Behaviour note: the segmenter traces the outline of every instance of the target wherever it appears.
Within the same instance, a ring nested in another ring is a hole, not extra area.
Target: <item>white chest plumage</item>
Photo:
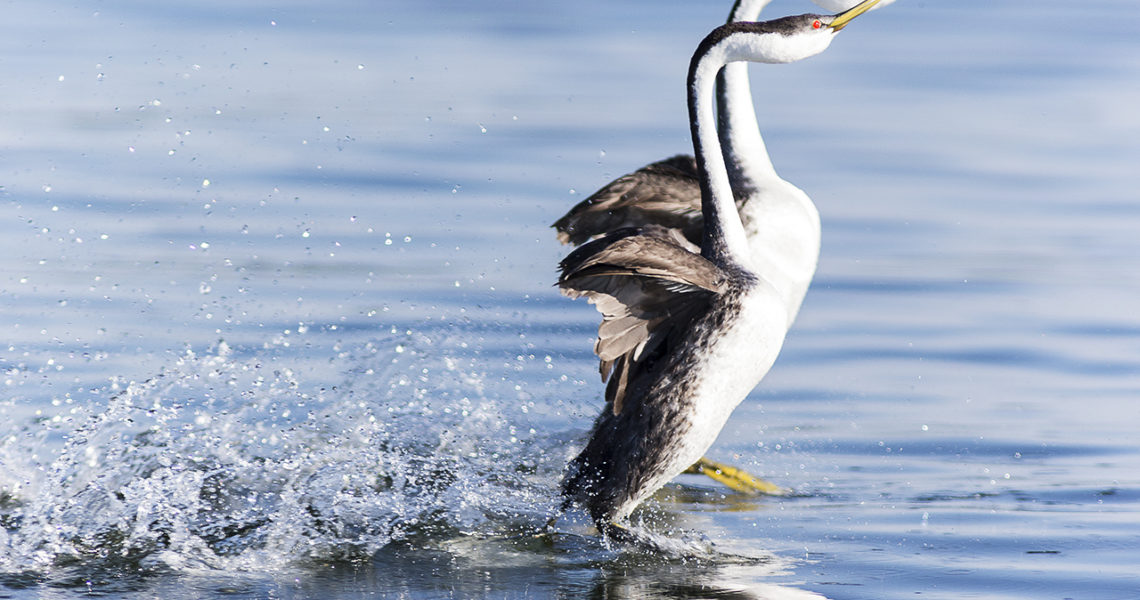
[[[707,344],[701,350],[701,361],[693,373],[694,381],[690,391],[692,399],[687,408],[692,429],[685,439],[689,452],[680,462],[694,463],[710,447],[733,411],[766,374],[778,356],[786,331],[783,300],[772,286],[760,282],[740,298],[740,310],[731,318],[725,321],[722,328],[707,338]]]
[[[814,205],[803,192],[791,184],[781,181],[778,189],[761,190],[740,209],[750,247],[753,266],[776,290],[783,299],[789,328],[795,319],[814,274],[818,260],[821,234],[819,214]]]
[[[701,458],[714,442],[735,408],[741,403],[769,370],[779,353],[786,330],[783,299],[772,286],[760,281],[736,299],[732,315],[721,322],[715,330],[707,331],[699,337],[698,360],[685,374],[684,381],[669,381],[665,385],[676,386],[675,392],[685,400],[677,404],[680,414],[669,443],[667,464],[661,465],[659,473],[648,478],[626,506],[615,515],[622,520],[641,502],[676,475]]]

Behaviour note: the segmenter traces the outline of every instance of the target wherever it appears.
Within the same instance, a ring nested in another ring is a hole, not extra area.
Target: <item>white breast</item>
[[[820,224],[819,213],[808,197],[795,186],[782,181],[779,189],[761,189],[740,209],[746,224],[746,233],[751,250],[752,266],[756,273],[773,285],[784,300],[788,328],[794,320],[815,272],[820,250]]]
[[[772,366],[781,348],[788,327],[783,298],[767,283],[758,286],[742,299],[744,308],[736,319],[732,319],[726,328],[713,338],[711,345],[704,350],[693,391],[693,400],[689,405],[691,429],[678,462],[684,462],[682,469],[699,459],[713,443],[734,409],[755,387]]]

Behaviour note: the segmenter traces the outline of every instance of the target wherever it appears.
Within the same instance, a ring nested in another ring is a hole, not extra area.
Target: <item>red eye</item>
[[[820,29],[822,26],[822,22],[819,20],[815,20],[812,25],[814,29]]]

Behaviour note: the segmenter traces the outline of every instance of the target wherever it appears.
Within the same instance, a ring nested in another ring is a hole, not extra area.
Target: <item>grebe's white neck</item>
[[[691,61],[688,80],[689,111],[695,154],[701,179],[702,207],[705,223],[702,255],[719,264],[732,263],[746,268],[751,266],[748,242],[736,208],[727,167],[716,128],[716,116],[713,104],[714,81],[723,67],[729,63],[743,61],[774,63],[794,62],[820,53],[827,48],[834,36],[834,31],[810,14],[761,23],[745,22],[727,24],[713,31],[701,43]],[[752,110],[734,111],[751,114],[751,128],[760,139]]]

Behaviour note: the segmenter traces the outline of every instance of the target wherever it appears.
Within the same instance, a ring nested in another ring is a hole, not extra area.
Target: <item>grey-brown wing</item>
[[[670,346],[669,342],[684,331],[690,321],[708,307],[714,295],[722,291],[725,279],[720,269],[693,251],[690,245],[675,231],[653,226],[644,228],[626,228],[584,245],[562,261],[559,285],[563,293],[571,297],[585,296],[603,316],[595,346],[603,380],[609,380],[606,396],[615,414],[621,411],[628,383],[636,377],[659,348]]]
[[[703,230],[701,210],[699,178],[695,159],[688,155],[678,155],[651,164],[641,169],[618,178],[572,208],[568,213],[552,225],[558,232],[558,241],[577,245],[624,227],[638,227],[652,224],[680,230],[692,243],[699,244]]]

